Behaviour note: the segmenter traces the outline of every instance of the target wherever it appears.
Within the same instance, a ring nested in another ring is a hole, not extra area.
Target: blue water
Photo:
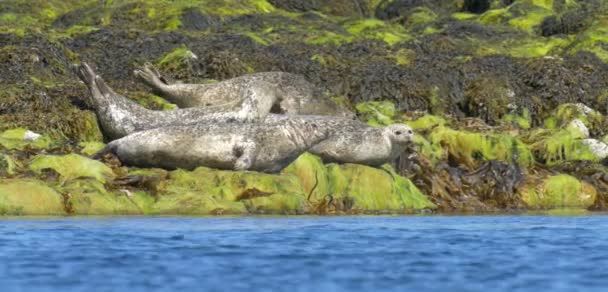
[[[125,291],[181,290],[188,291],[368,291],[384,290],[407,291],[573,291],[605,291],[608,286],[608,217],[528,217],[507,216],[503,217],[348,217],[296,218],[198,218],[14,219],[0,220],[0,291]]]

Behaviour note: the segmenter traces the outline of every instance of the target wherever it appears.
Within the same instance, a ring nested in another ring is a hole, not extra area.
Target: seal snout
[[[412,128],[404,124],[394,124],[387,127],[388,134],[390,135],[391,139],[392,140],[396,143],[400,144],[404,144],[408,143],[412,141],[414,137],[414,132]]]

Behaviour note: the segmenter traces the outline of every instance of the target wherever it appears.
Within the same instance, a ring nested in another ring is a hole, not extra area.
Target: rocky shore
[[[293,214],[480,213],[578,210],[583,212],[606,211],[608,199],[608,2],[601,0],[336,0],[193,0],[159,1],[134,0],[76,1],[11,0],[0,6],[0,215],[81,215],[152,214],[213,215],[240,214]],[[133,70],[150,61],[168,77],[190,83],[211,83],[255,72],[280,71],[300,74],[320,88],[325,97],[356,112],[359,119],[375,127],[405,122],[415,130],[415,142],[395,163],[377,168],[353,164],[324,164],[319,157],[306,153],[279,174],[225,171],[203,168],[190,171],[124,167],[115,159],[94,160],[90,157],[108,142],[102,135],[85,85],[72,73],[72,63],[90,62],[115,90],[152,110],[173,110],[176,106],[151,93],[133,76]]]

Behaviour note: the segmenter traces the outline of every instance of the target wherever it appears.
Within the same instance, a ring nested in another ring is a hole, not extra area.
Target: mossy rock
[[[395,123],[394,118],[396,114],[395,106],[393,103],[384,101],[374,101],[370,102],[366,102],[357,104],[356,107],[357,112],[360,117],[360,119],[372,126],[384,126],[389,125]]]
[[[443,118],[438,116],[432,115],[425,115],[423,116],[418,118],[414,120],[405,122],[406,124],[416,131],[420,131],[429,130],[436,127],[443,126],[447,125],[449,123]]]
[[[26,136],[33,133],[27,129],[23,128],[16,128],[14,129],[6,130],[0,134],[0,145],[5,148],[9,150],[15,150],[13,149],[21,150],[28,146],[35,148],[42,149],[49,148],[52,143],[51,139],[45,136],[41,136],[34,140],[26,139]]]
[[[304,153],[295,161],[283,170],[282,173],[294,175],[298,178],[303,188],[305,194],[310,197],[311,200],[318,200],[323,199],[323,197],[330,193],[328,173],[327,169],[320,157],[314,155],[309,153]]]
[[[510,163],[516,163],[522,166],[530,166],[535,162],[530,148],[522,141],[518,138],[508,134],[490,133],[477,133],[466,131],[459,131],[444,127],[438,127],[433,130],[429,136],[430,143],[436,147],[440,147],[446,150],[448,154],[458,162],[469,167],[477,167],[480,161],[495,160],[504,161]],[[447,159],[447,157],[442,158]]]
[[[407,179],[396,175],[392,169],[379,169],[361,165],[349,164],[340,165],[336,164],[327,165],[330,184],[330,193],[335,201],[341,201],[345,208],[349,211],[368,213],[385,212],[391,213],[400,212],[410,212],[423,209],[432,209],[436,206]]]
[[[605,45],[601,45],[608,43],[608,17],[604,15],[598,17],[592,21],[592,25],[585,31],[577,36],[576,40],[574,42],[573,46],[571,46],[570,53],[575,53],[583,51],[591,52],[605,62],[608,62],[608,47]]]
[[[573,104],[575,103],[567,103],[558,106],[544,122],[545,127],[552,129],[567,127],[573,120],[578,120],[593,131],[595,127],[600,127],[606,125],[606,117],[597,111],[581,103]]]
[[[113,180],[115,176],[111,168],[100,162],[75,154],[69,154],[64,156],[44,155],[40,155],[33,158],[29,165],[29,169],[35,172],[39,173],[46,169],[52,169],[61,175],[62,181],[66,181],[79,178],[93,178],[102,183]]]
[[[117,191],[113,192],[108,191],[102,183],[93,179],[84,180],[84,179],[71,181],[60,188],[67,195],[69,199],[68,203],[70,214],[79,215],[143,215],[145,210],[141,207],[149,206],[153,200],[151,196],[138,192],[134,193]]]
[[[156,110],[174,110],[178,108],[177,105],[173,104],[158,96],[147,93],[141,92],[135,92],[129,96],[133,99],[138,103],[143,106],[149,109]]]
[[[303,208],[305,195],[297,175],[276,175],[243,171],[238,172],[217,170],[201,167],[191,171],[177,170],[170,173],[167,181],[166,192],[158,201],[164,201],[171,197],[172,204],[186,209],[190,209],[211,214],[218,212],[227,213],[240,213],[246,205],[250,206],[252,211],[261,210],[265,212],[284,213],[299,213]],[[205,205],[203,209],[193,205],[183,204],[192,201]],[[286,196],[294,196],[296,200],[285,200]],[[187,195],[190,199],[185,201],[179,198]]]
[[[533,131],[531,134],[533,140],[536,140],[531,146],[538,159],[550,166],[556,165],[565,161],[592,161],[596,162],[603,158],[597,155],[590,146],[589,139],[585,139],[579,130],[570,128],[556,130],[546,130],[542,129]]]
[[[0,177],[3,176],[11,176],[15,174],[17,170],[17,163],[11,156],[6,154],[0,153]]]
[[[62,215],[66,214],[62,195],[51,188],[41,181],[28,179],[0,179],[0,215]]]
[[[236,202],[193,191],[186,191],[181,193],[176,193],[164,194],[157,199],[147,211],[150,214],[175,215],[210,215],[247,214],[247,210],[242,202]]]
[[[256,214],[305,214],[308,210],[308,202],[305,196],[301,194],[273,194],[269,196],[254,197],[254,198],[243,200],[242,201],[249,213]]]
[[[182,45],[163,56],[157,63],[158,67],[165,72],[170,72],[178,75],[179,76],[185,76],[193,70],[193,62],[199,58],[189,49],[184,45]]]
[[[82,142],[77,145],[83,148],[80,151],[80,153],[88,156],[92,156],[93,155],[104,148],[105,144],[101,142]]]
[[[548,177],[538,185],[536,181],[530,185],[523,187],[520,193],[524,202],[532,209],[548,209],[581,208],[585,209],[592,206],[597,196],[597,192],[595,188],[586,182],[582,182],[571,176],[562,174]]]

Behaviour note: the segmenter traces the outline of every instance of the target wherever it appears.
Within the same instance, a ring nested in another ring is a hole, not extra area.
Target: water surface
[[[191,290],[202,291],[372,291],[377,290],[418,291],[576,291],[604,291],[608,284],[608,216],[579,217],[505,216],[501,217],[368,217],[224,218],[171,218],[9,219],[0,221],[0,286],[3,291],[116,291]]]

